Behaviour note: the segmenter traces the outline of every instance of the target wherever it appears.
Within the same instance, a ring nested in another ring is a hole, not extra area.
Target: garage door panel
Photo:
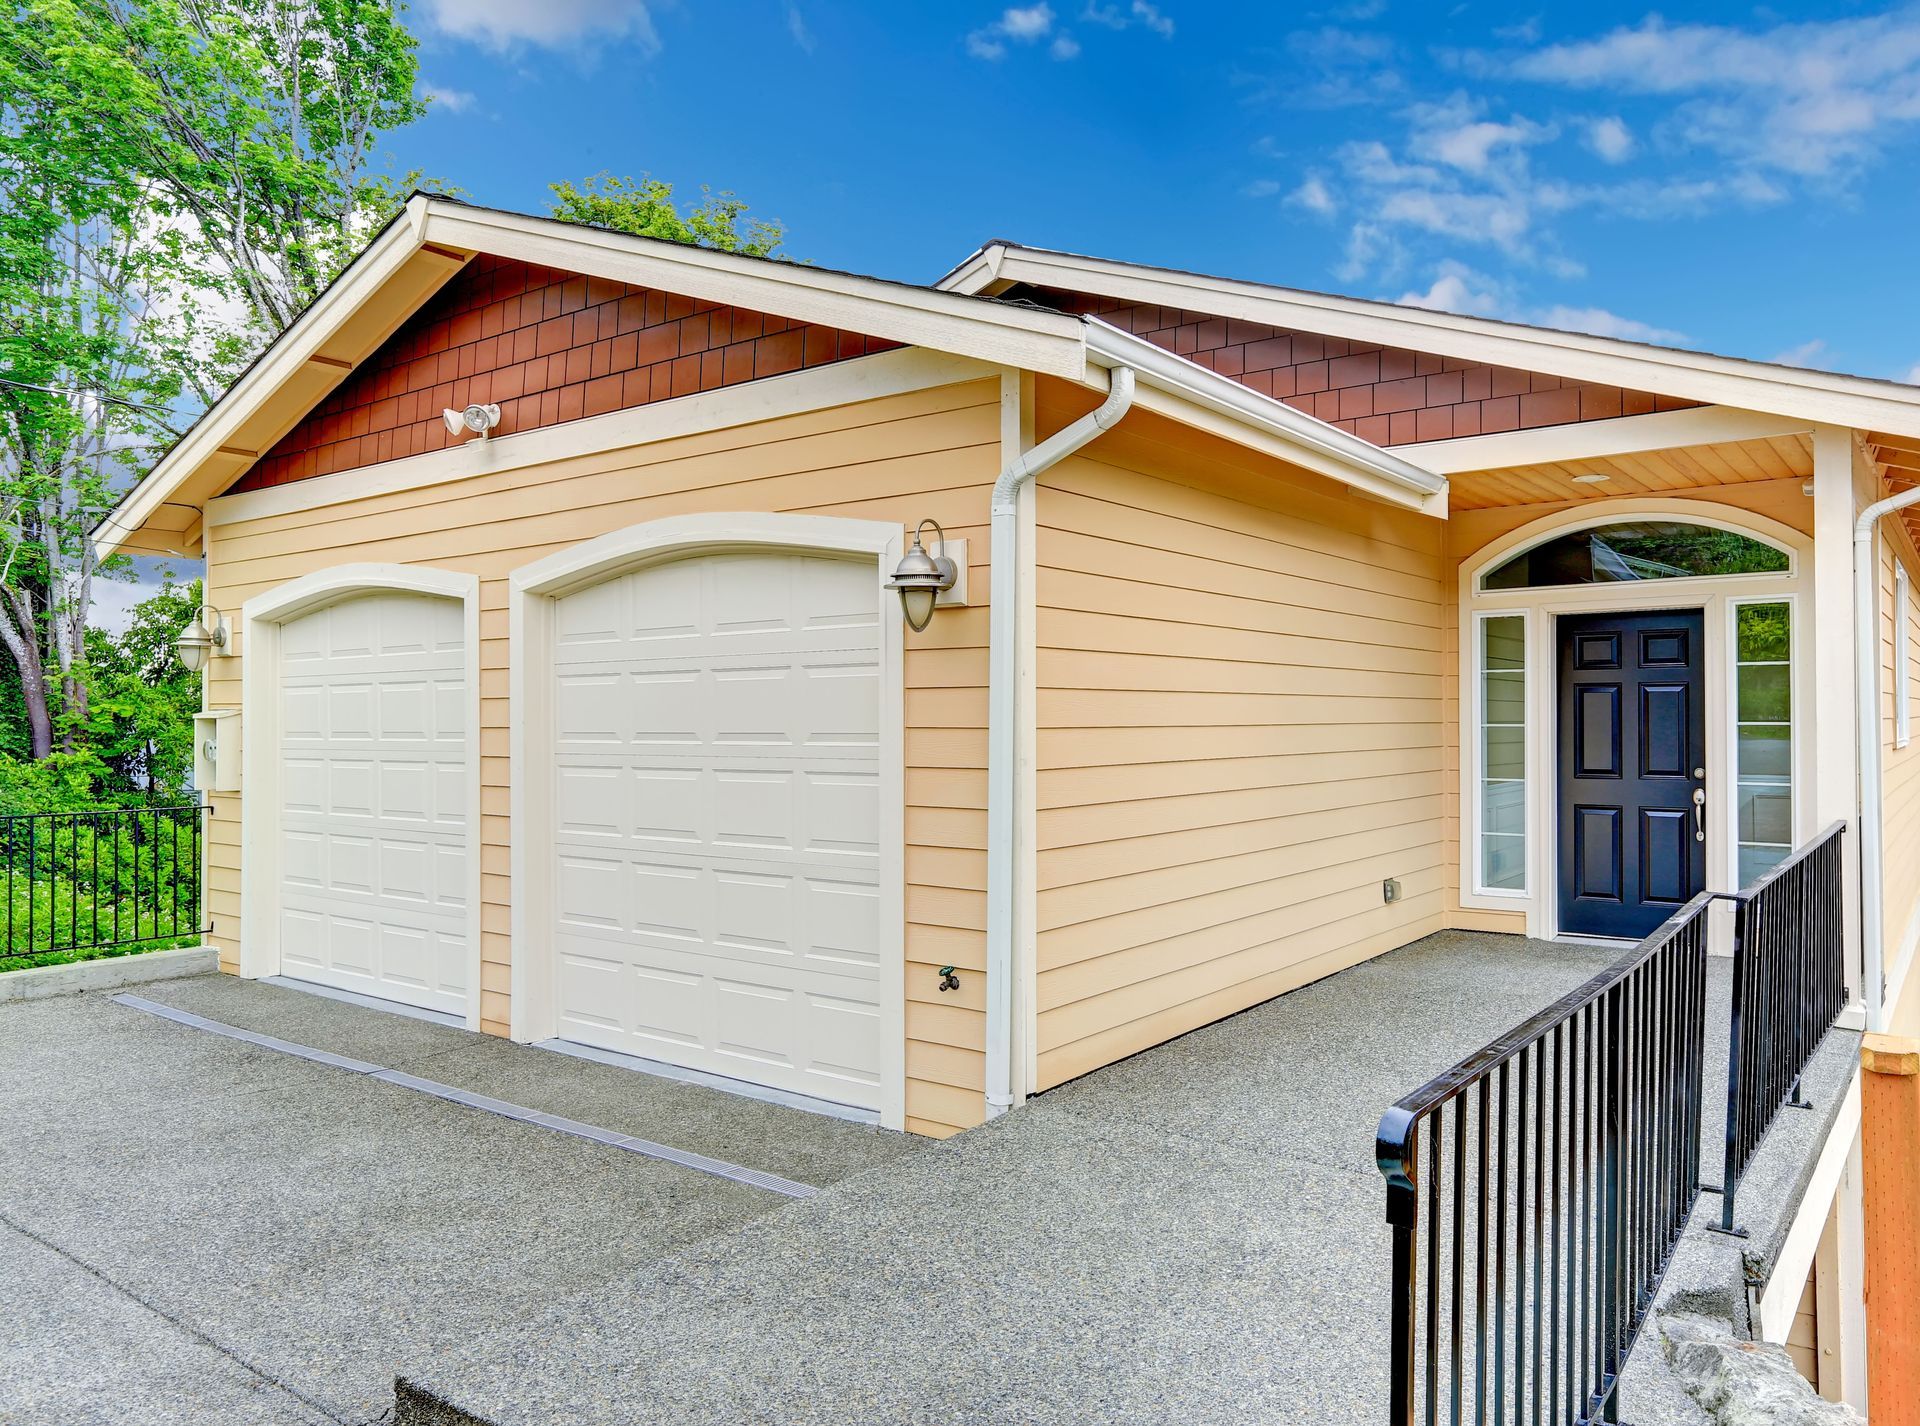
[[[282,625],[281,955],[284,973],[430,1008],[463,1014],[466,1002],[470,798],[463,610],[455,601],[397,593],[347,600]]]
[[[556,615],[555,884],[561,1032],[586,1042],[862,1105],[878,1105],[879,612],[873,564],[781,552],[710,555],[658,566],[561,599]]]

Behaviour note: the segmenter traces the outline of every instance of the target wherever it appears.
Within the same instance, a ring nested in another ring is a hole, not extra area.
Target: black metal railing
[[[67,953],[159,946],[190,940],[203,934],[202,855],[208,806],[202,803],[0,816],[0,894],[4,894],[4,939],[0,941],[0,967],[16,966]]]
[[[1376,1146],[1393,1237],[1390,1406],[1392,1426],[1617,1420],[1617,1382],[1699,1190],[1708,896],[1702,894],[1602,974],[1398,1102],[1380,1121]]]
[[[1846,824],[1837,822],[1750,886],[1725,898],[1735,903],[1735,918],[1721,1228],[1733,1233],[1735,1193],[1756,1151],[1783,1106],[1804,1104],[1800,1094],[1801,1073],[1846,1002],[1842,840]]]

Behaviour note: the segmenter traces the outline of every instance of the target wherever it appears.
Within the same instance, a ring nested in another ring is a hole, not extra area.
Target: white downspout
[[[1026,452],[1012,451],[993,488],[991,500],[990,568],[988,799],[988,882],[986,980],[987,1004],[985,1091],[987,1117],[996,1117],[1012,1106],[1013,963],[1016,865],[1016,694],[1018,593],[1018,538],[1017,497],[1020,487],[1121,421],[1133,403],[1136,373],[1123,364],[1110,370],[1110,390],[1100,406]]]
[[[1882,515],[1920,502],[1920,485],[1869,505],[1858,517],[1854,530],[1854,584],[1855,659],[1859,785],[1858,851],[1861,883],[1862,986],[1867,1030],[1880,1033],[1885,1030],[1883,922],[1882,780],[1877,605],[1878,564],[1873,549],[1875,526]]]

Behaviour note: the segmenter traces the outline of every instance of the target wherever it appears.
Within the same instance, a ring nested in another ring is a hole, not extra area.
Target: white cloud
[[[1441,264],[1433,282],[1426,291],[1408,291],[1397,299],[1399,305],[1478,316],[1494,316],[1499,314],[1507,301],[1493,280],[1458,263],[1449,261]]]
[[[1531,320],[1537,325],[1618,339],[1659,344],[1672,344],[1686,341],[1683,333],[1618,315],[1602,308],[1556,305],[1538,311]]]
[[[1271,197],[1281,192],[1283,185],[1275,180],[1266,178],[1249,181],[1240,190],[1243,196],[1254,199],[1262,199]]]
[[[1025,45],[1034,44],[1052,34],[1056,16],[1050,5],[1042,1],[1034,5],[1007,7],[995,21],[970,33],[966,40],[967,51],[973,58],[997,62],[1007,54],[1009,41]],[[1070,36],[1060,34],[1049,48],[1056,59],[1072,58],[1078,52],[1078,45]],[[1062,53],[1062,40],[1067,48]]]
[[[790,3],[786,10],[786,18],[789,35],[795,45],[805,53],[812,54],[815,50],[815,40],[798,6]]]
[[[426,0],[425,8],[435,26],[445,33],[503,51],[524,43],[557,49],[577,45],[588,37],[633,39],[647,54],[659,53],[660,41],[645,0]]]
[[[1123,7],[1118,4],[1100,4],[1089,1],[1082,13],[1083,20],[1117,30],[1124,30],[1136,24],[1167,39],[1171,39],[1176,31],[1174,21],[1148,0],[1132,0],[1131,6]]]
[[[1622,163],[1633,155],[1636,145],[1632,131],[1624,121],[1614,115],[1591,120],[1586,127],[1585,137],[1588,148],[1604,161],[1610,164]]]
[[[476,97],[470,92],[451,88],[429,85],[422,92],[432,105],[453,114],[459,114],[468,111],[476,101]]]
[[[1577,88],[1633,93],[1674,101],[1660,135],[1673,148],[1706,150],[1745,165],[1801,177],[1843,179],[1876,154],[1891,130],[1920,121],[1920,11],[1909,7],[1880,15],[1746,28],[1712,24],[1671,24],[1656,16],[1593,39],[1547,46],[1508,61],[1504,67],[1519,78]]]
[[[1684,342],[1684,334],[1619,315],[1603,308],[1556,305],[1542,307],[1530,306],[1516,300],[1509,285],[1454,260],[1445,260],[1436,266],[1432,283],[1427,289],[1406,291],[1397,300],[1400,305],[1500,319],[1618,339],[1656,343]]]
[[[1777,353],[1766,359],[1772,363],[1794,367],[1824,369],[1826,364],[1820,360],[1828,345],[1824,339],[1814,338]]]
[[[1310,173],[1288,197],[1288,202],[1320,217],[1330,217],[1336,212],[1338,204],[1323,178],[1319,174]]]
[[[1920,362],[1909,368],[1905,374],[1897,379],[1907,384],[1920,385]]]

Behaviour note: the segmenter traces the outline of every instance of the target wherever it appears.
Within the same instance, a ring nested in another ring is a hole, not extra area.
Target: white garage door
[[[554,897],[560,1033],[564,1038],[857,1106],[878,1107],[880,1091],[878,1013],[878,580],[873,563],[771,552],[709,555],[655,566],[558,600],[555,621]]]
[[[350,600],[286,622],[280,631],[282,768],[280,944],[283,975],[464,1016],[468,989],[468,686],[462,605],[453,600],[386,592]]]

